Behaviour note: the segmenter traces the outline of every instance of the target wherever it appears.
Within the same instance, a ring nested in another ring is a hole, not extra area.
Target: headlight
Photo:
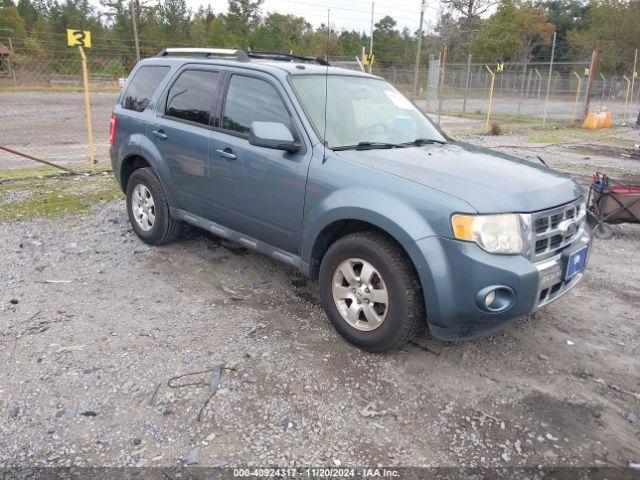
[[[507,254],[524,253],[525,243],[521,222],[522,216],[518,214],[472,215],[454,214],[451,219],[455,239],[475,242],[482,248],[490,253]]]

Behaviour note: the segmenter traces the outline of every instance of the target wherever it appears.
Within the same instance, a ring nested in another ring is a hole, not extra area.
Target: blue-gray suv
[[[441,132],[411,101],[383,79],[359,72],[332,67],[322,60],[282,54],[191,48],[163,50],[157,57],[143,60],[134,68],[113,112],[110,133],[112,168],[125,194],[130,223],[141,240],[157,246],[176,239],[182,223],[194,225],[295,267],[309,277],[318,279],[321,301],[333,326],[346,340],[368,351],[381,352],[408,342],[425,324],[436,338],[458,341],[488,334],[562,296],[582,279],[591,243],[582,188],[565,176],[536,163],[454,141]]]

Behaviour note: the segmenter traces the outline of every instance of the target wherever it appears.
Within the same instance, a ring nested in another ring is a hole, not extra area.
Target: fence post
[[[612,89],[613,89],[615,78],[617,76],[613,75],[611,79],[610,87],[609,92],[608,98],[608,102],[611,102]]]
[[[485,65],[486,68],[491,76],[491,80],[488,106],[485,126],[487,131],[489,130],[489,124],[492,107],[493,95],[495,79],[495,73],[487,66],[489,65]]]
[[[13,83],[14,81],[14,87],[17,88],[17,82],[15,70],[11,57],[12,57],[14,52],[13,48],[12,39],[10,36],[8,39],[10,53],[8,61],[8,63],[12,73]]]
[[[600,72],[599,74],[601,78],[603,83],[602,87],[601,102],[601,109],[600,107],[601,112],[602,112],[604,104],[604,100],[606,87],[606,77]]]
[[[579,98],[580,93],[582,84],[582,79],[580,75],[576,72],[574,70],[573,73],[578,80],[578,85],[576,89],[576,93],[573,110],[572,119],[572,126],[573,124],[574,126],[576,117]]]
[[[638,53],[638,49],[636,48],[635,50],[633,68],[631,78],[631,90],[630,105],[629,105],[631,108],[631,103],[633,103],[634,91],[634,87],[636,72],[637,59]]]
[[[521,106],[523,93],[527,70],[527,62],[525,61],[523,69],[522,79],[521,84],[519,100],[518,105],[518,116],[521,112]]]
[[[625,98],[625,107],[623,117],[623,123],[627,124],[626,123],[626,122],[628,115],[628,103],[631,84],[632,83],[630,79],[625,75],[623,75],[624,80],[627,82],[627,86]]]
[[[466,106],[468,94],[469,86],[469,82],[471,63],[471,54],[469,54],[468,57],[467,62],[466,75],[465,82],[464,97],[463,101],[462,114],[464,115],[466,111]]]
[[[445,72],[447,57],[447,44],[445,44],[442,55],[442,60],[439,64],[440,69],[439,78],[439,85],[438,92],[439,90],[438,101],[438,125],[440,125],[442,106],[444,92],[443,83],[444,85]]]
[[[537,79],[537,93],[536,110],[536,114],[537,114],[539,110],[541,91],[541,87],[542,77],[538,69],[534,69]]]
[[[546,95],[544,107],[543,120],[543,125],[546,124],[547,109],[550,89],[551,85],[551,77],[552,75],[554,58],[556,42],[556,32],[554,31],[552,47],[549,70]]]

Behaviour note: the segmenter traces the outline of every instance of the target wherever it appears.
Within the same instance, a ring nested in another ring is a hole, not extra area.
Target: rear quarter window
[[[153,94],[171,68],[167,66],[144,66],[139,68],[130,82],[123,96],[122,103],[122,107],[126,109],[141,112],[146,109]]]

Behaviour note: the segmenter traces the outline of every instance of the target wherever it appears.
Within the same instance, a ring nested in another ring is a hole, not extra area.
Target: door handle
[[[227,148],[223,150],[221,149],[217,149],[216,152],[220,156],[227,159],[233,160],[237,158],[237,157],[232,151],[230,148]]]
[[[167,139],[168,137],[168,135],[162,130],[153,130],[152,133],[157,137],[161,139]]]

